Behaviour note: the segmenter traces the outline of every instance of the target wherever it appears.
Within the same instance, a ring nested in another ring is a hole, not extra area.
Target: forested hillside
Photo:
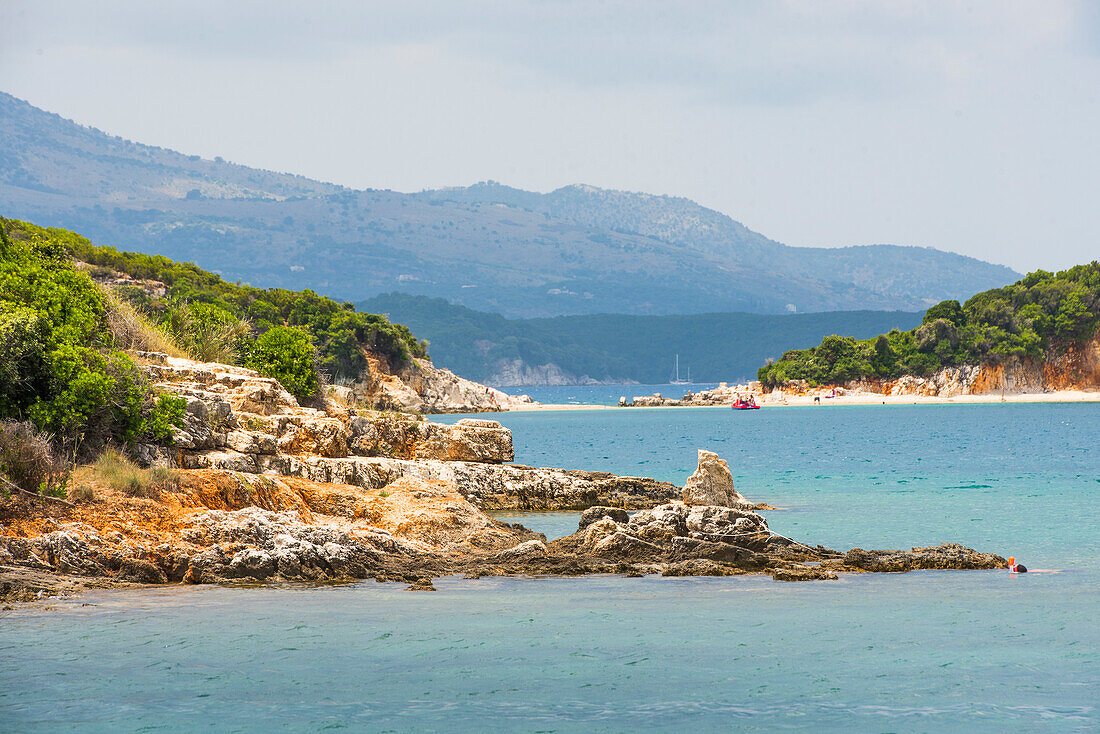
[[[750,380],[761,360],[781,353],[790,343],[812,343],[828,333],[840,332],[870,335],[891,327],[909,328],[920,323],[919,313],[861,311],[782,315],[732,313],[667,316],[596,315],[514,320],[449,304],[444,300],[394,293],[361,302],[360,308],[389,314],[429,340],[435,362],[472,379],[499,385],[515,385],[586,381],[664,383],[671,378],[678,353],[682,372],[701,382]]]
[[[1012,357],[1045,360],[1075,345],[1096,338],[1100,323],[1100,261],[1058,272],[1035,271],[1012,285],[979,293],[962,304],[957,301],[945,301],[927,310],[919,327],[904,332],[896,329],[867,340],[833,335],[825,338],[818,347],[787,351],[780,360],[759,368],[759,380],[769,386],[785,384],[791,380],[802,379],[821,384],[835,384],[862,378],[891,379],[906,375],[929,376],[944,367],[997,363]]]

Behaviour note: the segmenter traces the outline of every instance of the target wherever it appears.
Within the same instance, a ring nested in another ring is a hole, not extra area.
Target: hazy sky
[[[421,2],[152,2],[5,0],[0,5],[0,88],[50,111],[129,139],[353,186],[411,191],[491,179],[542,192],[570,183],[688,196],[784,243],[806,245],[893,243],[935,246],[1024,269],[1053,269],[1100,257],[1100,10],[1100,3],[1056,0],[703,2],[569,1]]]

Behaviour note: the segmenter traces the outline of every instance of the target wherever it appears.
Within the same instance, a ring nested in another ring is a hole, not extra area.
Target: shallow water
[[[846,576],[835,582],[782,584],[765,577],[717,578],[441,579],[434,594],[405,592],[401,585],[369,582],[338,587],[225,589],[195,588],[96,593],[79,600],[53,603],[54,612],[28,608],[0,617],[0,731],[314,731],[324,728],[381,731],[437,730],[620,731],[635,729],[874,731],[1095,731],[1100,729],[1100,633],[1095,622],[1100,610],[1100,405],[996,405],[974,406],[789,408],[742,413],[706,409],[607,411],[497,415],[516,432],[517,462],[602,469],[682,482],[694,465],[696,448],[712,448],[731,461],[738,487],[748,498],[790,508],[765,514],[775,531],[835,547],[898,547],[954,540],[1017,557],[1030,567],[1059,573],[949,572]],[[568,533],[576,516],[558,512],[551,525]]]

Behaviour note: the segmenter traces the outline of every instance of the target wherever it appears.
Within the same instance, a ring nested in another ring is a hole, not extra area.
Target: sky
[[[1100,258],[1100,1],[795,0],[768,2],[646,2],[642,0],[299,2],[4,0],[0,5],[0,89],[67,118],[140,142],[363,188],[411,191],[492,180],[542,192],[572,183],[689,197],[787,245],[836,246],[885,243],[936,247],[1011,266],[1018,270],[1051,269]]]

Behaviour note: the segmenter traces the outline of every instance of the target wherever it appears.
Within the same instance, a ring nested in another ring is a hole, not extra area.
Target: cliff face
[[[629,384],[634,381],[627,379],[595,379],[587,375],[578,376],[564,370],[554,362],[541,365],[532,365],[521,359],[508,360],[502,358],[493,367],[493,373],[486,381],[507,386],[550,386],[620,384]]]
[[[427,414],[489,412],[502,411],[533,403],[527,395],[514,396],[497,389],[465,379],[444,368],[437,368],[427,359],[414,359],[400,369],[392,370],[383,361],[372,355],[368,355],[369,371],[348,386],[334,388],[335,392],[346,398],[350,398],[361,404],[373,406],[378,409]]]
[[[990,393],[1003,391],[1009,393],[1030,393],[1057,390],[1079,390],[1086,391],[1100,389],[1100,335],[1090,341],[1071,345],[1047,360],[1014,357],[997,364],[972,365],[945,368],[929,377],[906,376],[895,380],[884,381],[868,380],[852,381],[843,386],[849,390],[879,393],[886,395],[911,395],[945,397]]]

